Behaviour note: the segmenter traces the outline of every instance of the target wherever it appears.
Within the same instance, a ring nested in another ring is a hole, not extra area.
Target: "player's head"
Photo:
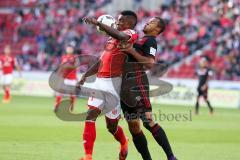
[[[166,26],[164,20],[159,17],[156,17],[152,18],[148,21],[144,27],[143,31],[146,35],[147,34],[151,35],[156,36],[163,32],[164,31]]]
[[[74,52],[74,47],[71,45],[67,45],[65,49],[66,50],[66,54],[73,54]]]
[[[136,26],[137,22],[137,17],[136,13],[132,11],[126,10],[127,11],[122,11],[118,17],[117,22],[117,29],[119,30],[132,29]]]
[[[203,67],[201,68],[207,67],[208,63],[207,59],[204,57],[203,56],[200,60],[200,67]]]
[[[6,45],[4,48],[4,54],[6,55],[10,55],[11,54],[11,50],[10,45]]]

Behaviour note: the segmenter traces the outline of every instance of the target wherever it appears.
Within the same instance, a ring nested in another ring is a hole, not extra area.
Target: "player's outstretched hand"
[[[134,51],[133,44],[125,42],[121,42],[118,46],[118,49],[119,47],[120,51],[130,53],[132,52],[133,49]]]
[[[91,17],[84,17],[82,20],[87,24],[97,25],[98,23],[98,22],[95,18]]]

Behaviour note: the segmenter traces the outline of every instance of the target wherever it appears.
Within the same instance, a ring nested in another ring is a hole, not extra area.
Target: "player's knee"
[[[109,117],[105,117],[106,122],[106,126],[108,130],[111,134],[115,134],[117,130],[118,126],[118,119],[113,120],[108,118]]]
[[[96,109],[90,109],[88,112],[86,119],[87,120],[97,121],[96,120],[97,118],[101,112],[100,110]]]
[[[148,130],[151,131],[152,130],[152,126],[153,128],[156,123],[156,122],[151,119],[150,119],[147,121],[143,122],[143,126]]]
[[[136,135],[140,133],[141,132],[141,128],[136,126],[134,127],[129,127],[129,130],[132,135]]]
[[[203,97],[206,102],[208,101],[208,97],[206,96]]]
[[[150,126],[149,122],[143,122],[143,125],[147,130],[151,130],[151,126]]]
[[[129,130],[132,135],[135,135],[141,132],[141,128],[139,124],[140,123],[130,123],[129,126]]]
[[[112,134],[116,133],[117,129],[117,125],[107,124],[107,128],[110,133]]]

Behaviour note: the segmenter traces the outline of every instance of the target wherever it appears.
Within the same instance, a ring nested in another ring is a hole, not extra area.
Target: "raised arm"
[[[119,31],[116,29],[106,25],[102,23],[97,21],[95,18],[90,17],[86,17],[82,19],[84,20],[82,21],[84,21],[89,24],[96,25],[94,26],[99,26],[101,30],[105,31],[108,35],[112,37],[121,41],[128,41],[130,38],[131,37],[123,32]]]

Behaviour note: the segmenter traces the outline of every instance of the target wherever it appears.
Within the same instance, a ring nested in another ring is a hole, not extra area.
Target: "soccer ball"
[[[116,20],[110,15],[103,15],[99,17],[98,17],[97,21],[98,21],[106,25],[111,27],[116,28]],[[105,34],[106,34],[106,33],[97,26],[98,33],[99,32]]]

